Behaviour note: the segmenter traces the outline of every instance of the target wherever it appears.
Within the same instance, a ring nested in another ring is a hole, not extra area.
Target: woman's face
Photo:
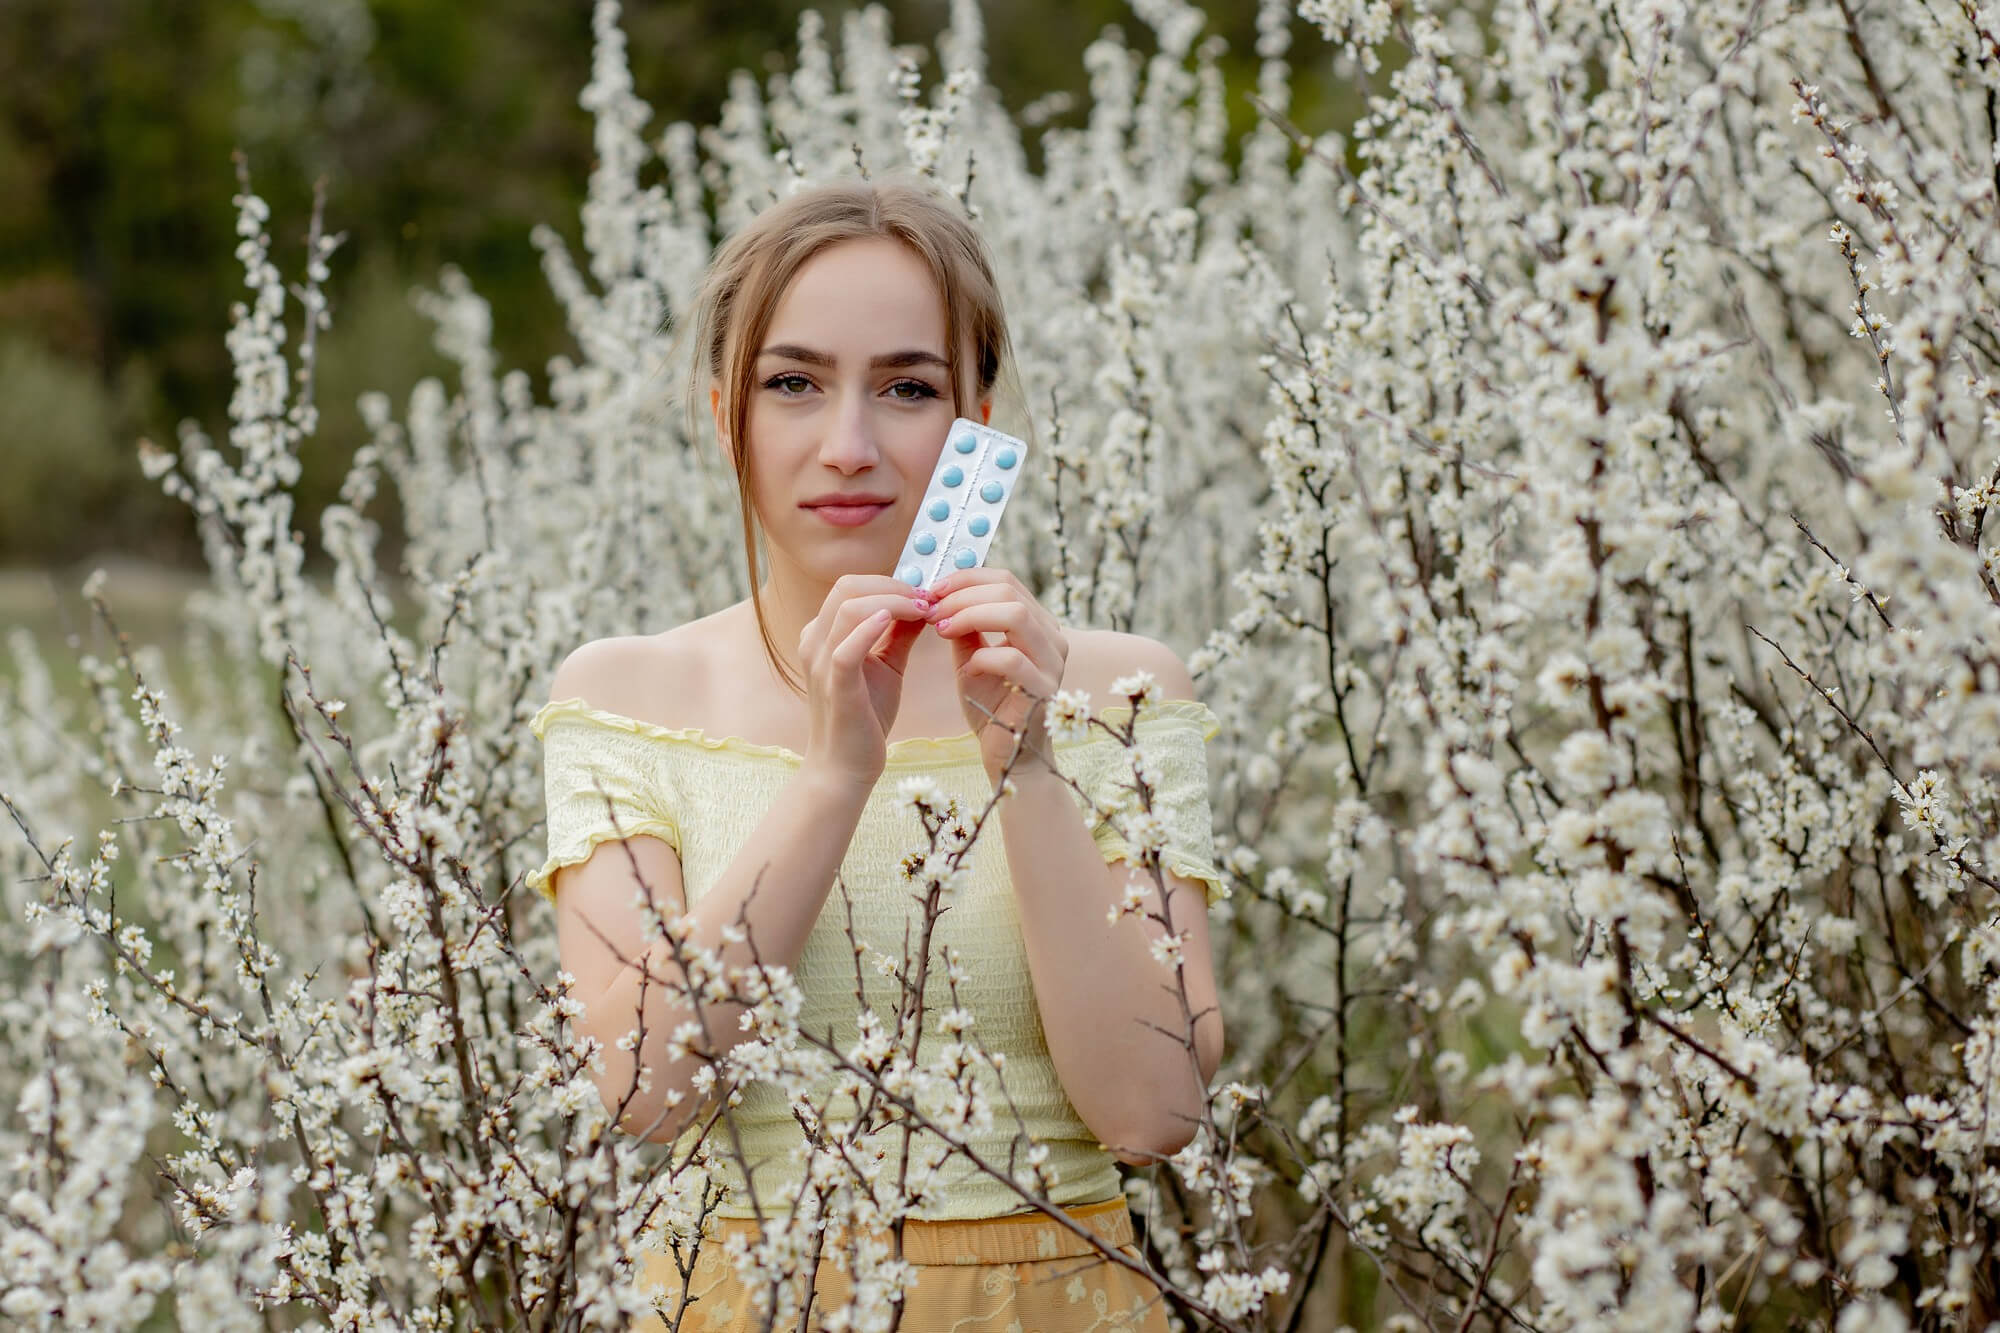
[[[889,572],[910,530],[956,411],[947,366],[943,301],[923,260],[892,238],[870,238],[833,244],[806,261],[778,303],[761,347],[755,351],[744,435],[753,451],[753,503],[771,548],[816,577],[829,581],[846,572]]]

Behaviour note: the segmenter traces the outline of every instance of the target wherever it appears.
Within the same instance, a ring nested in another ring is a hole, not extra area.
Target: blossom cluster
[[[732,480],[662,397],[690,350],[673,339],[718,238],[801,183],[877,168],[923,172],[965,204],[994,249],[1020,365],[1010,428],[1033,433],[1043,468],[1018,497],[1002,558],[1063,622],[1148,633],[1180,650],[1223,727],[1209,748],[1217,863],[1234,893],[1209,908],[1229,1049],[1192,1141],[1124,1178],[1150,1270],[1183,1329],[1987,1329],[2000,1321],[2000,537],[1983,531],[2000,500],[2000,16],[1974,0],[1489,0],[1258,0],[1255,127],[1232,139],[1218,42],[1186,0],[1133,0],[1147,43],[1108,31],[1080,55],[1090,91],[1073,126],[1052,101],[1011,117],[986,79],[981,12],[960,0],[936,53],[894,43],[883,10],[802,19],[789,70],[739,77],[715,124],[649,130],[612,0],[598,0],[588,109],[597,149],[576,250],[552,227],[534,238],[575,342],[540,382],[498,360],[492,310],[456,271],[419,301],[456,375],[360,404],[372,435],[324,513],[293,512],[334,239],[313,219],[303,283],[276,271],[265,205],[243,185],[227,440],[192,426],[140,464],[198,517],[211,578],[172,645],[104,636],[74,703],[24,633],[0,699],[0,878],[5,1121],[0,1123],[0,1316],[19,1326],[262,1328],[620,1327],[660,1299],[639,1280],[647,1252],[691,1271],[745,1090],[776,1088],[802,1128],[788,1223],[727,1254],[786,1328],[815,1255],[844,1244],[854,1295],[828,1326],[890,1328],[908,1272],[873,1237],[922,1208],[947,1164],[1047,1202],[1046,1148],[986,1161],[969,1140],[1009,1116],[1004,1055],[983,1046],[963,963],[930,934],[997,820],[911,780],[906,885],[925,925],[903,954],[856,958],[895,986],[841,1041],[800,1029],[796,979],[694,947],[683,918],[655,923],[656,984],[741,1017],[741,1041],[706,1053],[703,1023],[623,1040],[702,1058],[703,1131],[669,1148],[619,1128],[620,1096],[557,955],[550,911],[520,886],[541,855],[542,786],[529,721],[561,656],[588,638],[680,623],[746,596]],[[1144,745],[1092,704],[1157,705],[1156,681],[1048,702],[1051,740],[1110,734],[1131,748],[1122,803],[1099,813],[1132,851],[1104,930],[1149,930],[1168,985],[1185,977],[1185,924],[1167,919],[1169,847]],[[1362,95],[1349,121],[1313,135],[1291,118],[1293,28]],[[400,570],[383,569],[382,493],[395,495]],[[308,575],[306,523],[331,573]]]

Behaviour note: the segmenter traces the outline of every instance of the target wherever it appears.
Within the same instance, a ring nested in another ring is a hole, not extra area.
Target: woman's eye
[[[813,382],[805,375],[793,372],[775,375],[763,381],[763,387],[788,397],[801,396],[813,388]],[[938,397],[938,391],[929,384],[914,380],[895,381],[888,390],[891,396],[903,401],[917,401]]]

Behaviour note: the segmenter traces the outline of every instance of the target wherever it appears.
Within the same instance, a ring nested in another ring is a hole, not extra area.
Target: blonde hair
[[[713,257],[695,301],[692,322],[695,343],[686,398],[691,436],[704,374],[721,388],[718,427],[729,447],[737,481],[752,602],[765,650],[777,675],[797,694],[805,690],[783,661],[771,633],[758,592],[757,529],[751,498],[751,451],[743,446],[740,427],[748,412],[755,359],[778,304],[801,267],[820,251],[843,241],[872,238],[896,239],[925,261],[945,305],[948,374],[958,415],[969,415],[971,405],[990,395],[1011,353],[1004,312],[987,251],[971,221],[949,197],[911,178],[842,178],[808,187],[767,208],[729,238]]]

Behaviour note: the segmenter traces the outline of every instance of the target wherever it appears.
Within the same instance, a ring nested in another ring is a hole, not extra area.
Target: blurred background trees
[[[223,336],[241,282],[232,233],[233,149],[247,153],[257,191],[273,203],[277,263],[295,273],[313,181],[328,182],[328,227],[347,233],[329,285],[334,319],[320,356],[321,428],[304,455],[300,511],[311,515],[331,496],[362,431],[354,396],[377,387],[399,401],[419,377],[445,369],[407,295],[453,263],[509,318],[495,337],[505,361],[534,375],[568,340],[527,233],[543,222],[573,238],[591,157],[590,119],[577,102],[590,62],[589,0],[83,0],[0,0],[0,452],[10,483],[0,489],[0,566],[52,566],[113,551],[174,565],[199,559],[187,513],[144,480],[134,459],[142,435],[170,445],[183,418],[223,425],[230,385]],[[769,70],[791,48],[805,0],[634,1],[624,12],[637,88],[657,112],[649,133],[674,120],[713,121],[733,69]],[[1075,108],[1050,123],[1080,123],[1086,80],[1078,53],[1107,24],[1118,23],[1135,48],[1150,51],[1151,34],[1122,0],[985,0],[991,79],[1012,110],[1058,90],[1076,94]],[[1255,5],[1248,0],[1209,0],[1210,31],[1226,39],[1231,116],[1239,132],[1254,122]],[[948,0],[887,0],[896,40],[929,50],[948,20]],[[1313,129],[1331,122],[1339,89],[1329,70],[1298,70],[1294,113]],[[853,3],[816,4],[832,31]]]

